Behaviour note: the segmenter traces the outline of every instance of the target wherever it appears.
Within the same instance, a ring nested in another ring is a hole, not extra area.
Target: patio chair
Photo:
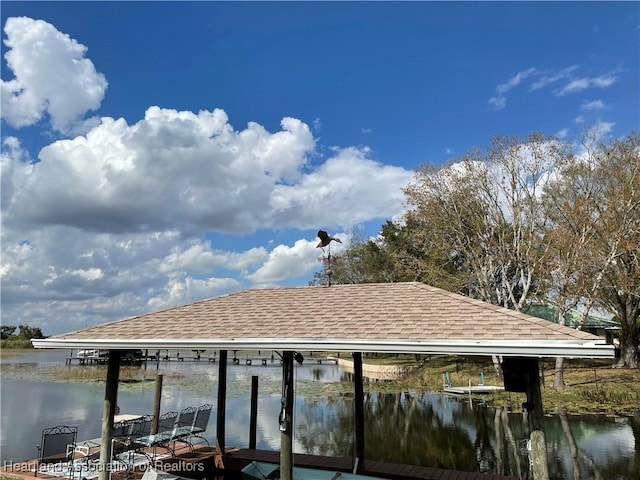
[[[165,448],[173,454],[174,453],[168,445],[172,438],[178,416],[178,411],[171,411],[163,414],[158,417],[158,431],[154,434],[147,433],[146,435],[137,436],[134,441],[138,449],[141,449],[146,447],[153,448],[153,456],[155,456],[157,447]]]
[[[187,407],[180,411],[179,415],[176,421],[176,429],[190,429],[193,425],[197,409],[196,407]]]
[[[194,422],[192,430],[192,435],[188,437],[191,445],[193,445],[193,440],[198,439],[203,442],[209,447],[211,447],[207,439],[202,435],[207,429],[211,413],[213,408],[213,404],[204,404],[198,408]]]
[[[144,436],[150,435],[151,431],[151,427],[153,422],[154,416],[152,415],[144,415],[138,419],[133,422],[129,434],[129,436],[133,439]]]
[[[77,427],[60,426],[48,428],[43,430],[40,444],[37,446],[38,454],[35,475],[37,475],[41,465],[48,464],[68,463],[69,467],[72,468],[72,458],[75,447],[77,434]]]

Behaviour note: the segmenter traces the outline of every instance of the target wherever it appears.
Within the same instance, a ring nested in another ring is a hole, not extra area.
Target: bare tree
[[[420,217],[425,225],[437,233],[442,245],[458,258],[462,268],[469,272],[469,283],[465,293],[488,302],[519,310],[536,294],[546,257],[547,246],[545,241],[546,221],[540,196],[551,172],[555,171],[567,155],[566,146],[551,137],[535,134],[526,138],[510,137],[495,137],[486,154],[473,150],[453,164],[441,169],[424,166],[416,173],[415,181],[404,190],[413,209],[408,215]]]
[[[603,144],[588,138],[583,142],[584,152],[564,164],[557,179],[547,187],[547,215],[553,224],[552,234],[547,238],[557,262],[556,275],[551,281],[567,302],[582,303],[583,322],[593,305],[602,305],[615,314],[621,325],[621,355],[620,366],[639,367],[640,326],[637,321],[640,316],[640,135],[635,131],[625,139]]]

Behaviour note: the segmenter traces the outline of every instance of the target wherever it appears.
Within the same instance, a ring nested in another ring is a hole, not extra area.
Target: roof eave
[[[228,338],[206,339],[115,339],[85,338],[81,339],[63,338],[33,339],[32,344],[36,348],[71,349],[79,348],[112,349],[118,350],[135,349],[161,350],[168,349],[255,350],[283,350],[306,351],[403,353],[428,354],[475,355],[490,355],[536,357],[614,358],[615,353],[614,346],[601,341],[585,340],[550,341],[545,340],[459,340],[435,339],[431,340],[401,339],[370,339],[308,338]]]

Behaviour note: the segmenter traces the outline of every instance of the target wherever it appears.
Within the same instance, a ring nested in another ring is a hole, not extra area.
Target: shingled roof
[[[99,325],[33,342],[37,348],[106,348],[121,349],[138,348],[159,349],[174,348],[243,350],[248,349],[285,350],[409,352],[439,354],[593,357],[613,357],[613,348],[596,336],[420,283],[407,283],[393,283],[251,289]]]

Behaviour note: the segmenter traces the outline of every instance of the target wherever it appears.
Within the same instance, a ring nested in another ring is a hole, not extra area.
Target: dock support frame
[[[109,480],[110,473],[112,450],[112,444],[114,417],[116,410],[121,357],[121,352],[117,350],[110,350],[108,361],[104,403],[101,430],[101,443],[99,461],[99,480]]]
[[[362,352],[352,352],[354,363],[354,401],[355,433],[355,457],[354,473],[358,473],[364,471],[365,455],[365,438],[364,431],[365,427],[364,408],[363,368]]]
[[[225,443],[226,401],[227,369],[227,350],[220,350],[219,360],[218,379],[217,406],[217,421],[216,425],[217,445],[220,454],[224,454],[226,446]]]
[[[282,402],[279,423],[280,421],[281,441],[280,466],[280,480],[293,480],[293,426],[294,386],[294,377],[293,373],[294,365],[294,351],[284,351],[282,356],[283,380]]]

